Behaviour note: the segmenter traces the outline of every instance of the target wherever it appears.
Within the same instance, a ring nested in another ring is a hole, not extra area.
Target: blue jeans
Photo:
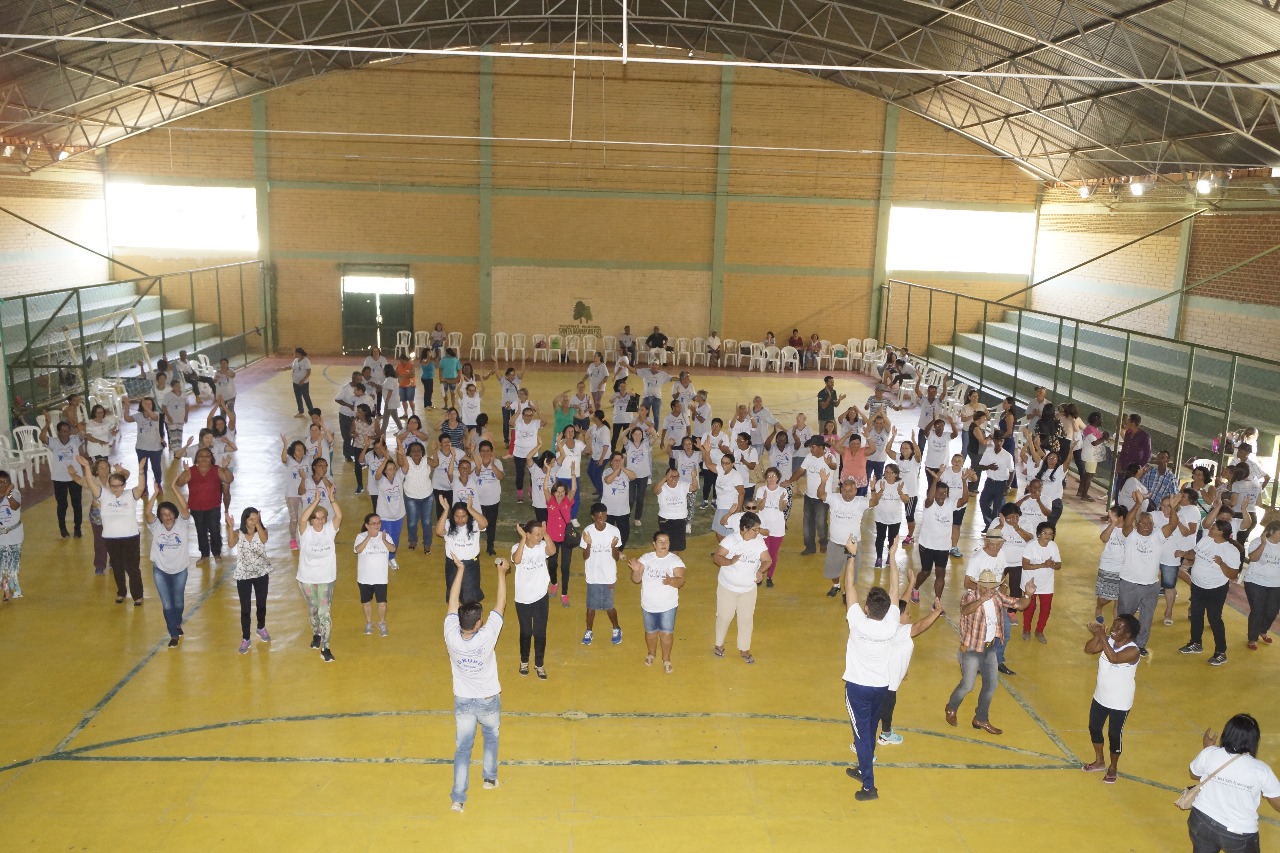
[[[188,571],[184,570],[176,574],[168,574],[153,564],[153,578],[161,604],[170,638],[175,638],[180,635],[183,618],[185,586],[188,578]]]
[[[395,559],[396,551],[398,548],[404,518],[392,520],[382,519],[382,530],[393,542],[395,546],[391,551],[390,555],[391,559]]]
[[[135,450],[139,465],[138,477],[140,482],[145,484],[146,478],[146,471],[149,463],[152,473],[152,477],[158,489],[162,487],[162,451],[158,450],[151,451],[145,450]]]
[[[858,759],[863,789],[874,789],[874,755],[877,724],[880,718],[881,706],[888,691],[887,686],[874,687],[845,682],[846,709],[849,715],[853,731],[855,751]]]
[[[883,479],[884,468],[886,463],[883,460],[877,461],[868,460],[866,464],[867,465],[868,483],[872,480],[879,480]]]
[[[988,478],[983,484],[979,499],[979,505],[983,521],[983,530],[989,527],[1003,505],[1008,489],[1008,481],[995,480]]]
[[[418,529],[421,525],[424,552],[429,551],[432,543],[432,508],[433,496],[417,499],[406,497],[404,499],[406,510],[406,518],[409,548],[415,547],[418,540]]]
[[[1006,651],[1007,645],[1014,623],[1007,609],[1003,611],[1004,629],[1004,640],[997,638],[993,643],[996,649],[997,659],[998,665],[1004,665],[1006,658]]]
[[[460,803],[466,803],[471,757],[478,722],[483,732],[483,779],[496,780],[498,767],[498,748],[501,706],[500,694],[486,699],[455,697],[456,746],[454,758],[454,781],[450,800]]]
[[[592,458],[588,464],[587,472],[588,477],[594,488],[597,496],[603,495],[603,478],[604,465]],[[581,491],[581,483],[579,488]]]

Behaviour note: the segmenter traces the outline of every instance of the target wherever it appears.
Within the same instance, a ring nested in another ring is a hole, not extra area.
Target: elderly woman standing
[[[144,503],[144,517],[151,535],[150,558],[153,564],[153,576],[169,634],[168,648],[176,648],[180,641],[185,601],[185,588],[192,561],[190,553],[190,540],[191,514],[181,493],[174,489],[174,502],[162,501],[152,513],[160,494],[157,490]]]
[[[233,576],[236,582],[241,614],[242,640],[238,650],[242,655],[250,650],[250,612],[251,598],[256,598],[257,634],[262,642],[271,642],[265,625],[267,597],[271,570],[271,565],[266,553],[268,534],[259,512],[254,506],[243,509],[239,529],[235,528],[230,513],[226,513],[225,520],[228,531],[228,546],[236,550],[237,561]]]
[[[213,449],[202,447],[196,451],[194,467],[184,469],[174,482],[175,488],[188,487],[188,503],[196,528],[200,559],[220,558],[222,553],[221,517],[224,488],[229,488],[234,478],[230,471],[215,464]]]
[[[341,525],[342,513],[333,496],[333,484],[325,479],[322,489],[316,488],[312,501],[304,510],[300,519],[300,526],[297,579],[303,596],[307,603],[313,633],[311,648],[320,650],[324,662],[332,662],[334,657],[329,647],[331,628],[331,612],[332,595],[336,580],[336,557],[335,540]],[[321,502],[325,497],[333,510],[332,518]]]
[[[127,592],[133,597],[135,606],[142,605],[143,591],[140,569],[140,529],[137,519],[137,502],[146,492],[146,482],[140,470],[139,484],[131,490],[125,489],[130,473],[118,465],[109,476],[105,489],[97,477],[85,477],[83,483],[90,491],[98,505],[102,521],[102,535],[116,581],[117,591],[116,603],[123,603]],[[90,470],[90,461],[81,456],[77,460],[85,471]]]
[[[1280,811],[1280,782],[1271,768],[1257,758],[1261,735],[1257,720],[1248,714],[1237,714],[1227,721],[1220,737],[1208,729],[1202,736],[1203,749],[1190,764],[1190,774],[1201,786],[1189,814],[1188,829],[1195,853],[1215,853],[1219,851],[1258,851],[1259,845],[1257,810],[1264,796],[1273,809]]]

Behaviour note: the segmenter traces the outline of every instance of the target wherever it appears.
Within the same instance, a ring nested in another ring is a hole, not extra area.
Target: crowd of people
[[[833,376],[824,377],[812,423],[803,411],[785,422],[759,397],[714,409],[688,371],[637,362],[635,348],[663,349],[667,338],[657,329],[641,343],[624,331],[613,366],[597,353],[578,380],[548,403],[532,400],[516,367],[482,374],[459,359],[439,326],[422,352],[389,359],[374,347],[335,398],[337,428],[310,396],[312,362],[301,348],[289,365],[301,434],[280,436],[279,475],[290,549],[297,552],[297,580],[321,660],[334,662],[331,628],[343,511],[334,480],[335,466],[351,466],[358,494],[371,499],[352,546],[366,634],[388,635],[388,582],[405,550],[440,555],[448,611],[444,629],[454,675],[458,731],[453,804],[462,810],[476,725],[484,732],[484,785],[497,786],[498,676],[493,656],[511,581],[520,634],[518,673],[544,679],[550,604],[571,605],[574,552],[582,551],[585,613],[581,644],[592,645],[597,612],[609,618],[611,644],[624,641],[615,593],[619,570],[639,587],[647,665],[673,673],[672,648],[689,536],[712,531],[718,570],[714,655],[723,656],[731,625],[740,659],[750,665],[757,594],[781,581],[782,548],[795,497],[801,497],[803,555],[821,554],[826,596],[844,600],[850,632],[844,676],[862,799],[875,799],[874,748],[902,742],[892,727],[893,710],[915,638],[939,619],[951,561],[962,560],[960,678],[943,715],[954,726],[966,695],[982,680],[972,727],[999,736],[989,714],[999,674],[1012,677],[1006,649],[1020,619],[1022,639],[1045,643],[1058,578],[1079,582],[1084,566],[1068,567],[1055,540],[1072,462],[1080,501],[1101,498],[1092,481],[1112,442],[1097,411],[1082,419],[1074,405],[1054,406],[1041,388],[1020,416],[1011,397],[988,409],[974,391],[958,407],[946,405],[948,385],[927,386],[901,352],[876,367],[878,384],[862,406],[848,405]],[[143,365],[149,392],[121,403],[121,420],[73,396],[45,428],[60,536],[82,536],[83,492],[89,491],[95,573],[113,572],[118,603],[143,604],[140,515],[149,532],[152,575],[173,647],[181,645],[185,581],[198,556],[214,565],[231,548],[241,608],[241,654],[269,639],[266,604],[271,566],[262,509],[232,510],[236,465],[235,373],[224,361],[212,381],[199,378],[183,352],[177,362]],[[1170,626],[1180,571],[1190,576],[1190,636],[1181,653],[1200,653],[1207,620],[1214,638],[1213,666],[1227,661],[1222,614],[1229,584],[1243,576],[1250,609],[1247,645],[1267,644],[1280,604],[1280,522],[1256,530],[1256,509],[1267,482],[1245,442],[1221,473],[1199,466],[1185,487],[1134,414],[1123,423],[1096,577],[1096,620],[1084,652],[1099,656],[1098,688],[1088,717],[1097,770],[1114,783],[1123,727],[1133,703],[1136,665],[1146,655],[1157,608]],[[21,494],[0,472],[0,581],[7,596],[20,597]],[[137,473],[107,461],[126,422],[134,427]],[[186,436],[191,389],[199,406],[201,382],[210,385],[211,408],[197,436]],[[971,502],[981,516],[982,545],[967,556],[959,543]],[[932,608],[914,623],[908,613],[931,579]],[[919,571],[901,581],[897,557],[914,546]],[[915,427],[902,436],[889,414],[908,408],[917,415]],[[861,600],[856,582],[871,560],[875,585]],[[490,585],[479,565],[482,547],[498,568]],[[177,476],[165,482],[164,451],[181,462]],[[498,530],[515,530],[515,544],[499,553]],[[498,398],[501,425],[484,411],[491,394]],[[875,537],[863,542],[866,513],[871,512]],[[497,593],[485,619],[485,586]],[[1103,754],[1103,724],[1109,726],[1109,762]],[[1103,611],[1110,603],[1116,613],[1108,630]],[[649,495],[657,520],[644,516]]]

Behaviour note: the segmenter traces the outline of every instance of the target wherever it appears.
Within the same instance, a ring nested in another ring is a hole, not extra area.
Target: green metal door
[[[391,265],[384,266],[344,265],[342,272],[342,346],[345,353],[362,352],[375,345],[389,352],[396,345],[396,332],[413,329],[413,297],[414,285],[407,266]]]

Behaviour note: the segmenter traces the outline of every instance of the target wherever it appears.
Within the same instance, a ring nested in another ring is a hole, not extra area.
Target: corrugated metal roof
[[[1047,177],[1068,179],[1161,171],[1178,172],[1219,164],[1280,165],[1276,91],[1200,89],[1133,82],[1133,76],[1280,84],[1280,16],[1260,3],[1207,0],[739,0],[629,0],[630,40],[694,48],[703,56],[727,55],[755,62],[866,65],[892,68],[1062,75],[1069,80],[1006,80],[875,73],[810,72],[881,96],[1014,156]],[[176,38],[242,42],[476,48],[523,40],[558,51],[578,40],[616,44],[622,37],[620,7],[593,16],[590,30],[571,4],[550,0],[456,3],[439,0],[224,0],[183,5],[167,0],[130,0],[94,6],[33,0],[0,3],[0,31],[30,35],[83,34],[151,40],[145,45],[0,40],[0,137],[55,143],[108,144],[140,124],[159,123],[232,98],[383,57],[246,47],[180,47],[165,43]]]

